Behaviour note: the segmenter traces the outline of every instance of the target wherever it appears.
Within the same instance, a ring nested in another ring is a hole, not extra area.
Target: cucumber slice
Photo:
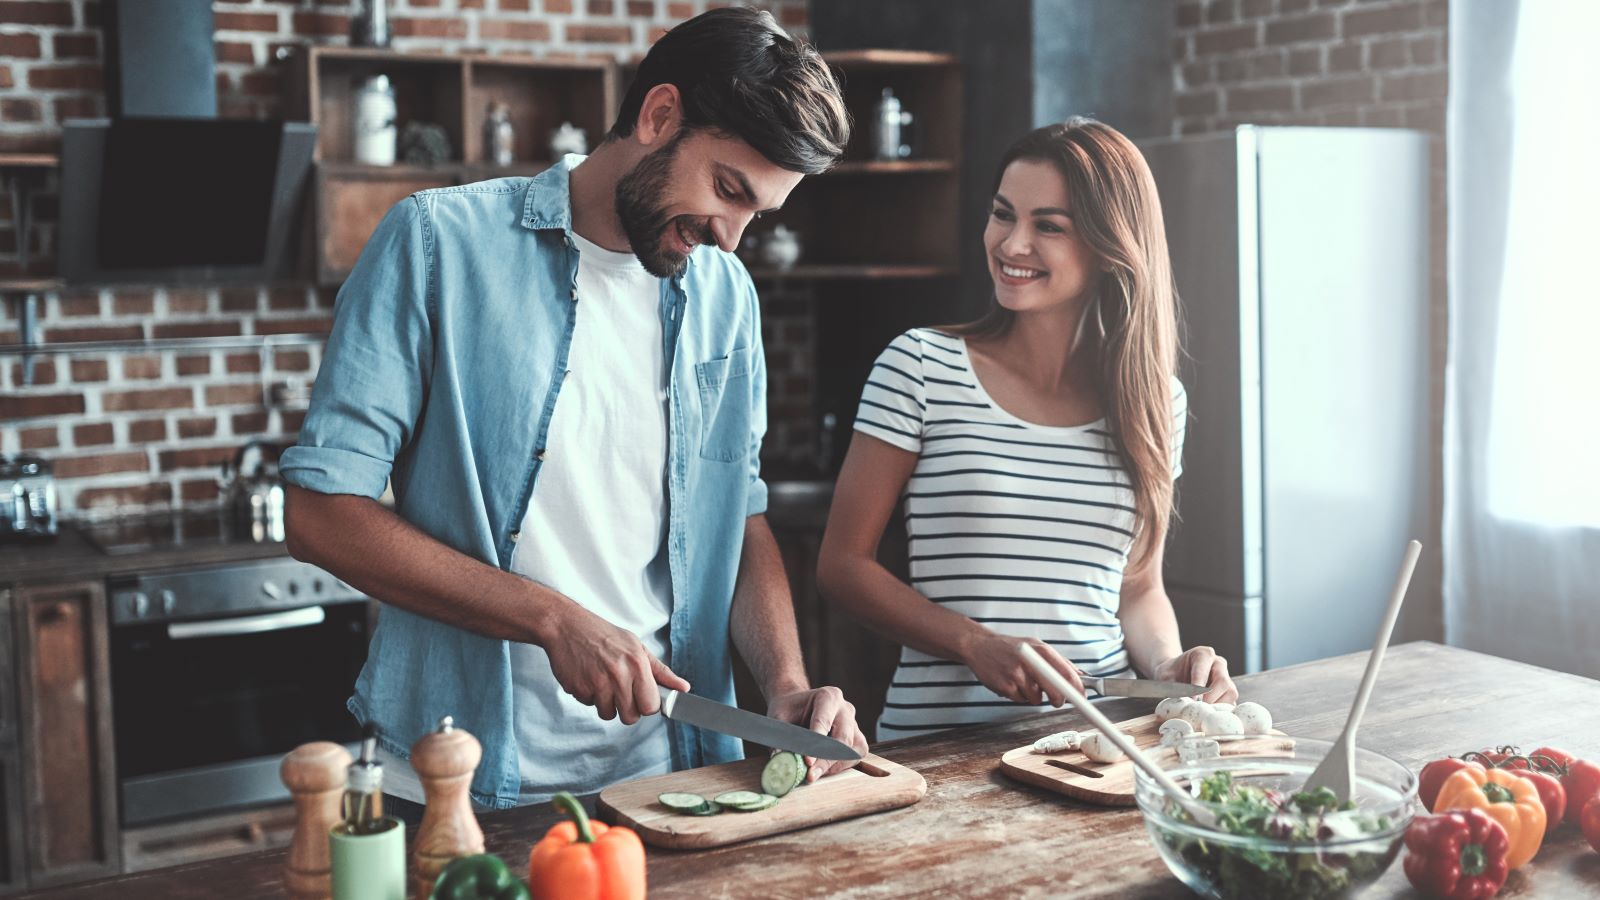
[[[705,805],[707,800],[698,794],[675,792],[669,792],[658,795],[658,802],[676,812],[691,812]]]
[[[719,805],[712,801],[705,801],[701,806],[686,812],[687,815],[698,816],[709,816],[718,814],[723,812],[723,808]]]
[[[779,798],[773,795],[764,793],[755,796],[759,797],[759,801],[755,803],[739,806],[732,807],[735,811],[744,813],[757,812],[770,808],[779,802]]]
[[[806,777],[806,769],[803,757],[793,752],[783,751],[772,756],[764,767],[761,778],[762,791],[779,798],[799,787]]]
[[[740,790],[727,792],[716,796],[713,801],[718,805],[739,810],[763,803],[763,795],[753,792]]]

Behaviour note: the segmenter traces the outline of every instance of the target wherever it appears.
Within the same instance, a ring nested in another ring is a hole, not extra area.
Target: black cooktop
[[[206,512],[167,513],[89,523],[81,522],[73,525],[91,545],[106,555],[119,556],[174,549],[261,543],[250,532],[236,532],[222,510]]]

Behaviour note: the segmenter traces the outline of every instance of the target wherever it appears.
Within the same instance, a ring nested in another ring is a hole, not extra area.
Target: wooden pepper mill
[[[284,871],[285,886],[292,900],[328,900],[331,896],[331,863],[329,841],[330,830],[341,821],[341,800],[345,785],[346,771],[353,759],[346,748],[336,743],[321,741],[301,745],[285,757],[280,767],[281,780],[291,793],[296,807],[297,819]]]
[[[414,843],[418,897],[428,898],[442,869],[455,858],[483,853],[485,848],[483,834],[472,810],[468,793],[471,780],[482,754],[480,742],[466,731],[454,728],[452,717],[444,716],[436,730],[425,735],[412,746],[411,765],[422,784],[426,799],[426,808]]]

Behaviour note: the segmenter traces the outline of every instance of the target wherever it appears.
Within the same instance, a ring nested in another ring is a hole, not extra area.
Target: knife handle
[[[661,695],[660,713],[665,718],[671,718],[679,693],[674,689],[664,689]]]
[[[1080,673],[1080,678],[1086,692],[1092,690],[1103,695],[1105,694],[1104,687],[1104,678],[1100,677],[1087,676]]]

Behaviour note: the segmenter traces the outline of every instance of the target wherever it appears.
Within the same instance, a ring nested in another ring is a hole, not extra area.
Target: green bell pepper
[[[514,875],[500,858],[490,853],[456,858],[442,870],[431,895],[431,900],[530,900],[529,888]]]

